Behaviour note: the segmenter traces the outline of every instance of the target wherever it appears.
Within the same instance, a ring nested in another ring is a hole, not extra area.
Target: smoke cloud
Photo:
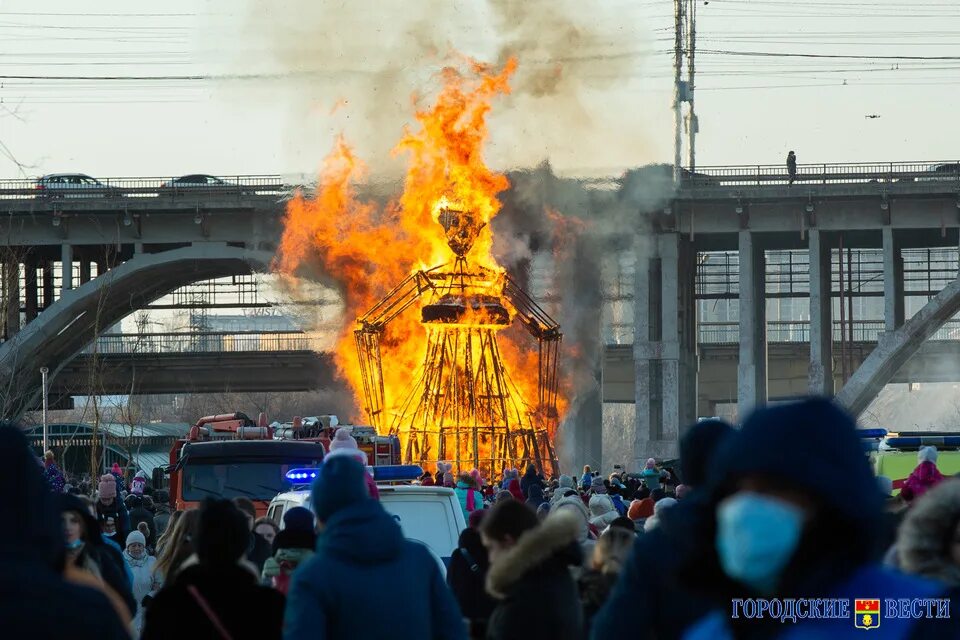
[[[488,161],[495,167],[535,166],[546,158],[565,171],[579,172],[649,161],[654,152],[645,131],[650,122],[635,117],[643,94],[630,84],[640,73],[651,46],[649,36],[630,7],[593,3],[588,7],[572,0],[476,1],[452,0],[249,0],[243,24],[236,30],[248,52],[232,64],[230,72],[265,75],[262,83],[244,83],[242,99],[284,104],[288,153],[303,171],[312,172],[338,132],[343,132],[376,174],[396,174],[400,167],[390,153],[404,126],[412,121],[413,105],[428,97],[437,85],[435,77],[444,64],[465,55],[501,65],[510,56],[517,56],[520,68],[512,81],[513,94],[496,104],[492,118],[493,138],[488,148]]]

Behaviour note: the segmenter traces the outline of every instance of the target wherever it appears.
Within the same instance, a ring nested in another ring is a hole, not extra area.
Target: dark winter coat
[[[485,590],[486,577],[489,569],[489,561],[486,549],[482,543],[480,534],[474,529],[467,528],[460,534],[458,548],[453,551],[447,571],[447,582],[457,600],[464,618],[470,621],[471,638],[484,638],[487,622],[497,603]]]
[[[393,640],[460,640],[466,637],[466,628],[454,596],[445,583],[436,560],[422,544],[405,539],[396,520],[376,500],[365,500],[335,512],[327,521],[317,543],[317,553],[296,570],[288,596],[284,630],[285,640],[348,640],[356,638],[389,638]],[[363,606],[369,597],[371,606]]]
[[[202,565],[192,565],[179,572],[173,584],[160,590],[146,611],[142,640],[164,640],[172,638],[218,639],[222,636],[188,588],[194,586],[233,639],[254,638],[258,640],[281,639],[284,604],[284,598],[277,590],[258,585],[255,577],[248,569],[238,565],[223,567],[209,567]]]
[[[155,545],[157,535],[155,518],[153,513],[146,506],[146,501],[142,498],[134,498],[133,501],[134,506],[129,510],[129,516],[131,527],[131,531],[136,530],[139,523],[145,522],[149,528],[150,534],[147,540],[147,546],[152,549]],[[125,545],[125,538],[121,541],[121,546]]]
[[[581,552],[576,540],[581,527],[576,515],[562,511],[551,515],[537,527],[521,535],[516,545],[507,551],[490,568],[487,578],[487,591],[500,600],[488,623],[487,636],[489,640],[578,640],[582,637],[583,620],[578,588],[570,572],[570,566],[580,566]]]
[[[119,498],[119,494],[110,505],[106,505],[98,500],[95,505],[98,521],[102,523],[107,517],[113,517],[116,523],[117,529],[116,539],[122,547],[125,543],[126,537],[130,533],[131,529],[129,512],[124,504]]]
[[[803,619],[785,629],[781,620],[730,618],[731,598],[751,598],[758,594],[723,574],[715,548],[715,516],[717,505],[734,491],[741,478],[760,477],[785,489],[801,492],[812,504],[816,514],[805,526],[803,536],[771,597],[857,598],[869,591],[872,599],[942,597],[947,588],[941,583],[880,568],[878,543],[882,527],[882,497],[851,418],[829,400],[815,399],[757,410],[724,444],[713,462],[703,518],[696,534],[700,539],[679,570],[686,585],[703,593],[714,605],[714,613],[688,627],[686,640],[720,640],[733,634],[746,638],[811,637],[845,637],[851,633],[851,620]],[[960,619],[940,620],[884,619],[881,632],[885,638],[960,638]],[[837,469],[845,470],[842,489],[830,475]]]
[[[115,611],[105,596],[98,591],[64,582],[60,572],[64,545],[62,520],[57,499],[52,493],[22,433],[14,427],[0,427],[0,485],[15,488],[0,503],[0,521],[6,525],[0,528],[0,634],[5,638],[69,638],[83,640],[119,640],[130,638]]]
[[[606,602],[618,578],[617,574],[604,573],[592,569],[584,572],[578,581],[578,585],[583,609],[584,625],[585,632],[584,637],[588,636],[592,622],[596,614]],[[619,615],[623,615],[623,611],[619,611]]]
[[[121,598],[132,614],[138,610],[133,594],[131,581],[132,573],[129,572],[120,550],[105,541],[99,532],[99,526],[97,521],[89,512],[85,504],[75,496],[64,494],[60,496],[62,509],[79,512],[83,519],[85,527],[88,533],[85,537],[86,542],[82,554],[87,555],[97,566],[105,583]],[[82,562],[82,556],[76,560],[79,566]]]
[[[264,564],[268,558],[272,557],[273,553],[272,547],[263,536],[251,531],[251,538],[246,557],[257,569],[258,574],[262,572]]]
[[[534,467],[530,464],[524,474],[520,479],[520,490],[524,498],[529,497],[529,490],[531,486],[538,485],[541,490],[541,494],[545,489],[545,485],[538,475]]]

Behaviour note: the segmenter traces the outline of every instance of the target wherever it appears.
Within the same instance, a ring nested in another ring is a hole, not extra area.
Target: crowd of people
[[[859,633],[851,620],[731,616],[731,602],[760,598],[788,601],[806,598],[951,598],[960,592],[960,480],[939,473],[935,448],[921,449],[917,467],[894,498],[891,480],[874,476],[851,419],[828,400],[815,399],[757,410],[738,430],[717,419],[691,425],[680,442],[680,464],[667,468],[650,458],[633,474],[618,466],[605,477],[586,466],[581,474],[544,478],[534,466],[506,470],[496,480],[443,464],[419,480],[452,488],[467,521],[444,575],[434,556],[421,544],[405,538],[397,521],[381,505],[365,467],[344,435],[341,453],[328,455],[312,486],[311,507],[287,510],[282,528],[258,516],[250,500],[209,499],[197,510],[168,512],[165,496],[140,475],[126,483],[119,469],[100,478],[91,497],[64,481],[51,453],[38,460],[17,428],[0,427],[0,480],[20,488],[15,499],[0,504],[7,527],[1,539],[0,616],[12,637],[141,638],[398,638],[471,639],[744,638],[845,637]],[[883,618],[882,635],[888,638],[959,638],[957,617]]]

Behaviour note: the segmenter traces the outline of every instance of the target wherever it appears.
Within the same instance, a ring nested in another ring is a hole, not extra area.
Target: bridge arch
[[[881,334],[876,348],[865,360],[836,396],[836,401],[857,417],[861,414],[897,372],[942,325],[960,311],[960,277],[949,284],[935,296],[915,315],[897,330]]]
[[[38,404],[41,388],[40,368],[47,365],[53,377],[101,331],[119,321],[133,310],[143,307],[180,287],[202,280],[267,270],[273,257],[271,253],[232,246],[222,243],[198,243],[191,246],[152,254],[140,254],[98,277],[74,289],[64,292],[59,300],[41,313],[13,338],[0,346],[0,408],[5,417],[16,417]]]

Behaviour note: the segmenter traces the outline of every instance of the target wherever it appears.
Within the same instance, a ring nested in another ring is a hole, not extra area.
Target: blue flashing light
[[[373,467],[373,478],[377,482],[415,481],[419,479],[423,474],[423,469],[418,465],[394,465],[390,466],[379,466]]]
[[[313,468],[296,468],[288,471],[285,475],[286,479],[296,484],[302,484],[313,481],[317,475],[317,469]]]

